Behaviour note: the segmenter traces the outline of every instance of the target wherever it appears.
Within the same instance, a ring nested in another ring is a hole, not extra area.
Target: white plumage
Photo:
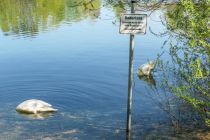
[[[48,112],[54,112],[58,110],[51,107],[53,106],[51,105],[50,104],[40,100],[34,99],[29,99],[31,100],[27,100],[23,102],[16,107],[16,109],[18,112],[27,113],[35,114],[39,113]]]

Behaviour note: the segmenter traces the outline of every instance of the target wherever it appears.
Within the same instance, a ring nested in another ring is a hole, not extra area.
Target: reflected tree
[[[169,5],[173,3],[174,2],[168,2],[168,0],[136,0],[136,4],[135,8],[137,12],[148,12],[149,15],[154,11],[160,8],[164,5],[169,4]],[[110,8],[111,6],[117,18],[119,19],[121,14],[127,12],[125,11],[130,11],[131,3],[131,1],[127,0],[105,0],[105,5],[109,6]]]
[[[100,9],[102,6],[111,8],[114,12],[117,19],[119,20],[121,14],[126,11],[130,9],[130,2],[126,0],[0,0],[0,27],[3,32],[7,35],[13,34],[18,35],[34,36],[40,32],[40,31],[44,31],[50,29],[48,28],[57,27],[63,22],[78,22],[84,19],[88,19],[94,20],[98,18],[100,14]],[[140,7],[141,11],[152,11],[152,9],[156,9],[160,7],[160,5],[166,0],[139,0],[137,6]]]
[[[95,19],[100,15],[101,1],[99,0],[78,0],[80,1],[76,0],[66,0],[66,4],[65,2],[67,8],[65,8],[69,11],[65,14],[67,14],[67,17],[68,21],[81,21],[83,19],[90,17],[91,19]]]
[[[22,33],[31,36],[35,35],[39,30],[44,29],[49,25],[56,25],[64,18],[62,13],[64,13],[64,0],[55,1],[55,0],[51,1],[43,0],[34,1],[36,0],[29,1],[27,0],[1,0],[0,3],[0,26],[3,32],[18,34]]]
[[[101,4],[100,0],[79,0],[81,1],[75,0],[0,0],[0,27],[4,33],[9,34],[18,34],[16,35],[22,34],[30,36],[34,36],[40,31],[46,30],[51,27],[56,27],[64,21],[70,22],[72,21],[76,22],[81,20],[87,18],[95,19],[100,13],[100,8]]]

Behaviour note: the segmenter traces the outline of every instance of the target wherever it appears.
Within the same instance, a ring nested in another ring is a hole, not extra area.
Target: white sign
[[[147,15],[145,14],[124,14],[121,16],[120,23],[120,33],[123,34],[144,34],[146,33],[147,19]]]

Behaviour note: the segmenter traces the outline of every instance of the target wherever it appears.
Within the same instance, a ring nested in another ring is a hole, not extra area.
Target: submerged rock
[[[50,112],[54,112],[58,110],[51,107],[53,106],[51,105],[50,104],[40,100],[34,99],[29,99],[31,100],[27,100],[23,102],[16,107],[16,111],[23,113],[35,114],[39,113]]]
[[[141,65],[138,69],[138,75],[141,76],[150,76],[152,71],[154,70],[155,66],[156,63],[153,61],[149,61],[148,63]]]

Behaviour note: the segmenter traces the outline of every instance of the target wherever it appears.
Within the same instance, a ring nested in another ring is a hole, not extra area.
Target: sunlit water
[[[106,139],[126,139],[127,85],[128,65],[129,35],[119,35],[119,22],[113,23],[115,16],[111,8],[101,8],[97,13],[98,18],[92,19],[87,17],[79,21],[68,20],[72,18],[70,13],[64,15],[60,13],[59,17],[65,16],[61,22],[55,25],[51,24],[45,28],[32,33],[23,30],[17,33],[10,31],[5,32],[2,25],[2,29],[0,33],[0,133],[0,139],[16,140],[29,139],[87,139],[91,140]],[[161,47],[166,38],[153,35],[147,28],[147,33],[143,36],[135,36],[134,80],[133,107],[133,115],[132,119],[133,129],[133,139],[167,139],[183,137],[189,137],[189,134],[177,134],[172,122],[170,114],[164,110],[164,106],[168,103],[175,105],[176,99],[171,95],[164,92],[156,93],[152,90],[155,88],[154,81],[149,83],[139,79],[136,73],[139,66],[149,60],[153,60],[157,58],[157,54],[161,52]],[[31,116],[18,114],[15,109],[18,104],[22,101],[33,98],[43,100],[50,103],[60,111],[56,113],[43,116]],[[159,11],[148,17],[148,26],[157,32],[163,31],[164,27],[161,22],[156,22],[161,14]],[[158,73],[154,73],[154,79],[158,83]],[[174,107],[172,112],[176,112],[178,107]],[[40,22],[38,26],[43,28]]]

